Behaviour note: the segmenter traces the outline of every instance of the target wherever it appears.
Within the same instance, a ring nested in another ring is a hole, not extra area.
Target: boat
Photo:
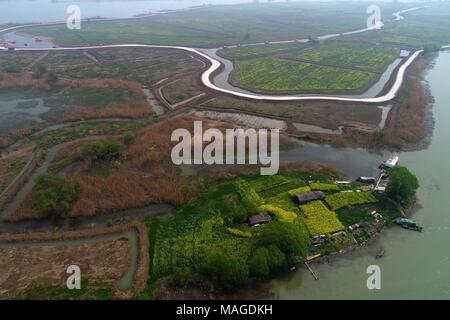
[[[358,182],[367,183],[375,183],[376,181],[375,177],[370,177],[360,176],[362,177],[358,177],[357,180]]]
[[[419,231],[420,233],[423,229],[423,227],[419,226],[414,220],[403,218],[399,218],[395,220],[395,222],[396,224],[401,226],[403,228],[410,230]]]
[[[399,160],[399,157],[395,155],[392,155],[385,161],[379,166],[382,168],[387,168],[389,169],[394,167],[398,164]]]
[[[43,40],[41,38],[37,37],[35,37],[35,41],[38,42],[42,42]]]

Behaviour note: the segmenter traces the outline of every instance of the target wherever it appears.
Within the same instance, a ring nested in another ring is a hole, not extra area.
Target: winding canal
[[[230,63],[225,59],[220,59],[216,54],[217,49],[212,50],[194,48],[182,46],[154,45],[146,44],[118,44],[114,45],[85,46],[73,47],[50,47],[46,48],[38,47],[23,47],[14,49],[17,51],[67,51],[120,48],[148,48],[171,49],[180,50],[195,54],[209,62],[209,67],[201,74],[201,81],[206,87],[216,91],[240,97],[254,100],[273,101],[325,100],[330,101],[364,102],[367,103],[382,103],[387,102],[395,98],[403,83],[404,77],[407,69],[424,50],[418,50],[414,52],[397,68],[398,60],[394,61],[388,69],[392,74],[395,70],[395,75],[390,75],[383,74],[379,81],[362,96],[352,96],[319,94],[311,95],[307,94],[301,95],[282,95],[260,94],[236,88],[229,84],[221,86],[223,81],[214,82],[215,73],[230,72]],[[380,86],[392,76],[395,78],[391,87],[387,89],[384,94],[378,95]],[[384,24],[380,23],[374,26],[344,33],[343,35],[348,34],[364,32],[382,28]],[[424,7],[418,7],[400,11],[393,14],[396,18],[401,17],[401,13],[420,9]],[[327,38],[340,36],[339,34],[321,36]],[[297,39],[290,42],[301,41],[305,42],[306,39]],[[11,30],[11,28],[0,30],[0,33]],[[0,46],[0,50],[8,50],[5,48]],[[23,28],[19,26],[13,28],[18,29]],[[47,24],[36,24],[39,25],[49,25]],[[219,70],[224,66],[223,70]]]

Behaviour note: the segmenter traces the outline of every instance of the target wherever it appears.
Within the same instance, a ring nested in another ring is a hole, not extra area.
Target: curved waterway
[[[211,50],[179,46],[138,44],[123,44],[92,46],[74,47],[51,47],[45,48],[39,47],[22,47],[14,49],[17,51],[68,51],[98,49],[127,48],[149,48],[172,49],[180,50],[196,54],[209,62],[209,67],[202,73],[201,78],[202,84],[213,90],[224,93],[240,97],[256,100],[281,101],[318,100],[378,103],[387,102],[395,98],[403,83],[404,76],[407,69],[424,50],[418,50],[413,53],[400,65],[401,59],[396,59],[387,69],[382,75],[377,83],[362,95],[358,96],[350,95],[345,96],[324,94],[320,95],[307,94],[303,95],[280,95],[260,94],[249,91],[242,91],[242,89],[231,86],[228,82],[228,77],[227,72],[231,72],[232,65],[231,61],[218,57],[216,53],[217,49]],[[348,34],[364,32],[382,28],[384,24],[380,23],[374,26],[344,33]],[[391,76],[394,78],[392,86],[383,94],[379,95]],[[216,71],[222,73],[221,66],[226,71],[225,76],[222,75],[223,80],[214,80]],[[400,17],[402,12],[418,10],[424,7],[418,7],[395,12],[393,16]],[[0,33],[13,29],[19,29],[25,26],[18,26],[1,30]],[[338,37],[339,34],[321,36],[324,38]],[[306,41],[306,39],[297,40],[283,41],[283,43],[299,41]],[[0,50],[8,50],[4,47],[0,47]],[[282,43],[274,41],[269,43]],[[226,85],[226,87],[221,87],[221,85]],[[395,75],[392,73],[397,70]]]
[[[450,127],[447,122],[450,117],[450,92],[447,87],[450,82],[450,52],[441,52],[436,60],[435,65],[428,73],[426,78],[435,101],[433,111],[435,126],[432,142],[428,149],[420,151],[400,153],[400,162],[417,174],[421,185],[418,191],[418,204],[413,216],[424,229],[422,233],[408,231],[394,226],[385,230],[376,244],[378,248],[369,254],[367,250],[359,250],[338,258],[333,258],[327,263],[311,263],[319,278],[316,282],[309,272],[303,269],[271,282],[271,289],[274,296],[283,299],[450,299],[450,211],[450,171],[448,167],[450,160]],[[353,175],[369,173],[384,155],[378,154],[371,154],[361,149],[334,149],[332,153],[329,147],[324,147],[324,157],[320,156],[320,146],[316,146],[316,160],[336,165],[345,171],[353,170]],[[368,290],[366,286],[367,277],[366,270],[368,266],[373,264],[381,266],[381,290]],[[380,246],[385,249],[385,255],[379,259],[374,258]]]

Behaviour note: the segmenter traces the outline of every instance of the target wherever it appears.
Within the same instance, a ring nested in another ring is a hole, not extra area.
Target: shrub
[[[247,231],[245,231],[235,228],[227,228],[227,232],[231,234],[239,237],[248,238],[252,236],[251,232]]]
[[[336,191],[340,190],[339,186],[335,184],[319,183],[310,183],[310,186],[312,190],[329,191]]]
[[[9,73],[20,73],[22,70],[22,68],[20,64],[9,64],[2,67],[2,71]]]
[[[335,212],[331,211],[324,205],[322,201],[313,201],[305,205],[300,206],[300,207],[307,217],[306,222],[309,232],[313,235],[331,233],[333,233],[344,229],[344,227],[337,217]]]
[[[332,210],[338,210],[342,208],[365,204],[374,203],[378,201],[370,192],[341,192],[325,196],[325,201]]]
[[[58,77],[53,71],[49,71],[47,77],[47,81],[49,84],[53,84],[57,82],[58,78]]]
[[[45,73],[47,72],[47,68],[43,65],[38,65],[36,69],[33,72],[33,78],[38,79],[42,78]]]
[[[248,279],[249,273],[249,267],[243,259],[231,256],[228,256],[218,251],[213,251],[207,255],[202,264],[201,268],[202,274],[209,278],[214,283],[224,288],[229,289],[240,285]]]
[[[255,213],[258,211],[258,207],[264,203],[256,192],[246,181],[242,179],[238,179],[234,184],[234,185],[244,204],[249,213]]]
[[[93,141],[84,146],[80,154],[81,159],[86,160],[112,160],[118,158],[122,153],[124,149],[124,145],[120,142],[115,140],[109,141]]]
[[[262,211],[266,211],[276,216],[279,220],[292,223],[293,222],[297,219],[297,214],[293,212],[284,210],[278,207],[269,204],[267,205],[263,205],[258,208]]]
[[[293,189],[288,191],[289,195],[293,196],[300,193],[303,193],[311,191],[311,188],[308,186],[303,186],[305,187],[301,187]]]
[[[124,137],[125,143],[130,143],[133,139],[134,141],[135,136],[134,132],[130,131],[126,131],[128,132],[125,132]]]
[[[78,198],[80,190],[80,186],[78,182],[69,182],[67,178],[48,173],[44,173],[37,178],[36,181],[37,197],[40,207],[45,211],[52,214],[61,215],[67,212],[70,208],[73,202]]]

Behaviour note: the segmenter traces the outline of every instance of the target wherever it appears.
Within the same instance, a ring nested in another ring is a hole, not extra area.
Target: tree
[[[250,258],[249,261],[249,265],[251,274],[255,276],[266,276],[270,273],[269,258],[269,250],[264,247],[260,247],[255,250],[253,254]]]
[[[37,196],[38,202],[41,208],[48,213],[55,215],[60,216],[67,212],[70,208],[72,204],[78,197],[80,189],[80,183],[68,181],[67,178],[49,173],[44,173],[37,178],[36,181]]]
[[[418,178],[405,167],[401,166],[397,166],[392,168],[388,170],[389,178],[389,183],[386,191],[389,195],[401,197],[402,200],[407,201],[413,196],[414,196],[419,186]]]
[[[284,254],[278,247],[274,245],[270,245],[268,248],[264,247],[258,247],[250,258],[249,263],[250,270],[252,275],[257,276],[267,276],[273,271],[285,265],[286,261],[286,258]]]
[[[271,245],[268,249],[269,257],[268,263],[271,270],[272,271],[277,269],[285,265],[286,263],[286,257],[284,253],[276,246],[275,245]]]
[[[263,226],[258,239],[258,244],[264,246],[275,246],[290,259],[296,256],[306,257],[308,250],[308,235],[306,231],[295,224],[281,221],[275,221]]]
[[[217,251],[213,251],[208,254],[202,263],[201,270],[202,274],[212,280],[215,284],[227,289],[230,289],[241,284],[248,279],[249,274],[249,270],[248,266],[244,260],[231,256],[225,255],[224,253]]]

